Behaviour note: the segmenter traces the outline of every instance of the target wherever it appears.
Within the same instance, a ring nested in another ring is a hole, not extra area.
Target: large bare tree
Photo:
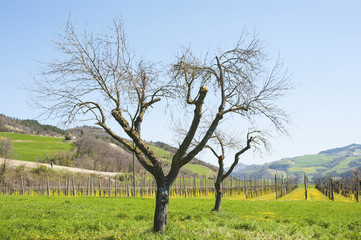
[[[143,167],[154,176],[157,186],[156,202],[154,220],[154,232],[164,232],[168,219],[169,190],[182,167],[190,162],[206,145],[224,116],[228,114],[239,114],[246,117],[251,115],[267,115],[272,122],[282,130],[283,115],[273,102],[288,90],[288,81],[279,71],[279,64],[273,68],[267,78],[262,80],[266,73],[264,67],[265,55],[256,37],[252,37],[248,42],[241,39],[232,49],[201,60],[193,56],[192,50],[186,49],[177,57],[169,70],[165,70],[169,78],[160,77],[160,72],[153,63],[138,59],[128,47],[121,21],[115,20],[113,25],[103,33],[95,35],[86,31],[79,33],[71,22],[66,25],[56,45],[64,57],[47,63],[41,77],[35,78],[30,87],[34,102],[52,116],[69,122],[79,119],[91,119],[135,155]],[[176,105],[185,105],[187,110],[182,117],[189,120],[189,127],[172,159],[170,171],[165,172],[161,160],[147,145],[140,136],[145,113],[156,107],[161,107],[160,100]],[[205,119],[210,123],[198,144],[194,146],[191,143],[199,127]],[[121,127],[124,136],[111,128],[109,123],[111,119],[115,120]],[[208,107],[206,100],[212,105],[216,104],[216,108]]]

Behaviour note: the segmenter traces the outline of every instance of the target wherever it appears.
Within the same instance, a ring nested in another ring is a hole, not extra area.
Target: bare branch
[[[41,73],[41,77],[34,78],[28,89],[33,93],[33,103],[50,116],[61,119],[68,123],[81,119],[91,119],[115,139],[135,154],[143,167],[155,177],[158,186],[155,220],[155,231],[163,231],[166,223],[166,214],[162,213],[167,209],[169,189],[183,166],[188,163],[207,145],[218,158],[220,169],[217,179],[218,184],[223,174],[223,161],[228,143],[224,142],[221,135],[216,135],[217,128],[226,115],[236,115],[252,123],[260,117],[271,122],[280,133],[286,132],[285,126],[288,122],[287,114],[276,104],[290,89],[286,74],[283,74],[282,65],[278,60],[269,74],[266,68],[266,55],[256,35],[249,40],[243,35],[233,48],[212,57],[207,56],[203,59],[195,57],[189,48],[185,48],[168,71],[169,81],[162,77],[156,64],[139,59],[129,49],[121,20],[115,19],[111,27],[99,35],[87,31],[79,32],[69,20],[55,44],[64,57],[44,64],[44,69]],[[187,111],[182,117],[189,126],[180,142],[179,148],[174,155],[169,173],[165,175],[161,160],[140,137],[145,114],[164,99],[175,105],[184,107]],[[267,143],[260,132],[250,132],[247,138],[247,145],[236,154],[234,164],[224,177],[228,176],[238,162],[238,157],[251,147]],[[115,120],[129,139],[122,138],[110,128],[108,122],[110,118]],[[221,142],[221,154],[211,145],[213,138]],[[156,221],[162,217],[162,224]]]

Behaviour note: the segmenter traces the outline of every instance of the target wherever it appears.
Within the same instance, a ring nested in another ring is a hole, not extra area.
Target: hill
[[[45,159],[51,154],[57,152],[61,152],[72,151],[74,148],[74,144],[70,142],[64,142],[64,138],[34,135],[29,135],[16,133],[4,132],[0,132],[0,137],[4,138],[8,138],[11,140],[14,153],[10,157],[14,159],[28,161],[33,162],[37,161],[41,161]]]
[[[103,129],[96,127],[85,126],[64,130],[58,128],[50,125],[44,125],[35,120],[24,120],[13,118],[0,114],[0,136],[10,138],[12,142],[14,153],[12,158],[19,160],[53,163],[58,165],[76,167],[98,171],[119,172],[132,172],[133,164],[133,157],[131,153],[107,134]],[[210,177],[216,174],[217,167],[197,159],[193,159],[189,164],[182,168],[180,174],[189,176],[193,174]],[[147,142],[163,161],[165,166],[170,168],[171,157],[177,149],[163,142],[156,142]],[[145,171],[138,161],[135,161],[135,171],[144,175]],[[71,141],[65,141],[66,138]]]
[[[54,126],[41,124],[36,120],[29,119],[25,120],[23,120],[16,118],[9,117],[2,114],[0,114],[0,132],[9,132],[27,134],[45,135],[52,136],[64,136],[65,132],[66,131]]]
[[[76,127],[67,131],[78,139],[83,135],[89,135],[99,140],[113,144],[113,146],[117,146],[117,148],[122,149],[123,159],[123,164],[129,168],[123,170],[130,172],[132,171],[131,164],[129,159],[132,159],[132,154],[125,148],[112,138],[102,129],[97,127],[87,126],[80,127]],[[217,167],[213,165],[200,160],[195,158],[188,164],[184,166],[181,170],[180,174],[189,176],[195,174],[201,176],[213,177],[218,169]],[[150,147],[161,159],[165,167],[166,171],[170,169],[171,158],[177,149],[163,142],[158,141],[156,142],[146,142]],[[136,171],[140,172],[144,172],[144,170],[136,160]],[[122,171],[119,168],[118,171]]]
[[[251,176],[249,175],[260,177],[272,177],[276,174],[285,175],[294,175],[301,178],[305,172],[311,179],[326,176],[344,176],[351,175],[352,168],[361,168],[361,145],[357,144],[352,144],[347,146],[338,148],[331,149],[319,152],[318,154],[309,155],[305,155],[297,157],[281,159],[281,160],[261,165],[240,165],[233,173],[234,176]]]

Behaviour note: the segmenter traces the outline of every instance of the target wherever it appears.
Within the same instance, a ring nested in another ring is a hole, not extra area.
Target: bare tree
[[[360,169],[355,168],[353,169],[352,170],[352,171],[355,177],[354,182],[354,194],[357,202],[359,202],[359,198],[361,186],[361,173]]]
[[[261,131],[248,131],[246,139],[246,144],[242,146],[239,142],[238,137],[231,136],[224,133],[225,132],[216,131],[214,135],[207,145],[206,144],[206,148],[210,149],[213,154],[218,160],[218,167],[219,167],[215,184],[216,198],[215,205],[213,211],[219,212],[221,204],[222,195],[222,191],[221,187],[222,183],[226,178],[230,176],[239,161],[240,156],[245,153],[248,149],[254,148],[254,150],[261,150],[261,148],[268,150],[269,144],[265,137],[265,133]],[[225,172],[224,163],[226,152],[231,151],[237,149],[235,155],[234,153],[233,161],[229,169]]]
[[[0,137],[0,157],[5,159],[9,157],[13,154],[13,150],[12,143],[11,139],[7,138],[4,138]]]
[[[71,122],[77,119],[89,119],[82,116],[87,116],[130,151],[134,153],[141,164],[156,179],[157,189],[154,222],[154,232],[164,232],[168,219],[169,189],[182,167],[190,162],[205,146],[214,133],[219,123],[225,115],[233,113],[246,117],[257,115],[266,115],[282,132],[283,128],[283,116],[273,101],[289,90],[287,78],[280,74],[280,65],[276,64],[266,80],[258,83],[265,75],[264,66],[265,55],[256,37],[247,42],[242,39],[232,49],[201,61],[195,57],[189,49],[184,50],[176,59],[169,72],[170,80],[166,81],[159,77],[161,71],[157,69],[155,64],[140,60],[129,50],[121,21],[115,20],[113,26],[103,33],[95,35],[86,31],[79,33],[70,21],[66,26],[57,44],[59,51],[65,55],[65,59],[48,63],[40,78],[34,79],[30,88],[33,94],[35,104],[51,116]],[[167,100],[170,104],[179,105],[185,104],[188,111],[183,115],[184,119],[189,119],[190,126],[173,157],[170,170],[166,173],[160,159],[141,137],[141,129],[145,114],[161,100]],[[196,146],[190,145],[203,119],[211,123]],[[109,119],[114,119],[128,138],[123,137],[110,128]],[[218,106],[209,109],[204,102],[208,99]]]
[[[7,138],[4,138],[0,137],[0,162],[1,160],[0,169],[0,193],[4,181],[5,175],[7,171],[9,163],[9,159],[8,159],[13,153],[12,143],[11,139]]]
[[[352,171],[354,175],[356,180],[359,181],[361,181],[361,173],[360,169],[354,168],[353,167]]]

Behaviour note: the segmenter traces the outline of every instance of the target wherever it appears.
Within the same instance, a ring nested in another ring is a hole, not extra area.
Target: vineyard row
[[[12,177],[0,179],[0,194],[21,195],[36,195],[59,196],[127,196],[154,197],[156,193],[156,183],[151,177],[137,177],[134,186],[131,176],[125,176],[110,178],[98,176],[76,176],[72,175],[64,176],[53,176],[45,175],[35,178],[30,178],[26,175],[21,175],[16,178]],[[276,198],[280,198],[297,188],[297,178],[286,178],[276,175],[274,179],[261,179],[253,177],[234,178],[232,177],[222,183],[222,190],[223,196],[231,196],[244,194],[247,199],[258,197],[265,194],[276,192]],[[193,176],[192,178],[182,176],[176,179],[170,190],[170,196],[179,197],[206,197],[215,195],[215,190],[214,183],[216,178],[198,177]]]
[[[359,201],[359,197],[361,188],[361,180],[357,177],[353,178],[349,178],[335,179],[331,177],[323,177],[325,178],[320,178],[315,180],[315,187],[325,195],[331,200],[334,201],[334,192],[348,198],[355,198],[357,202]]]

